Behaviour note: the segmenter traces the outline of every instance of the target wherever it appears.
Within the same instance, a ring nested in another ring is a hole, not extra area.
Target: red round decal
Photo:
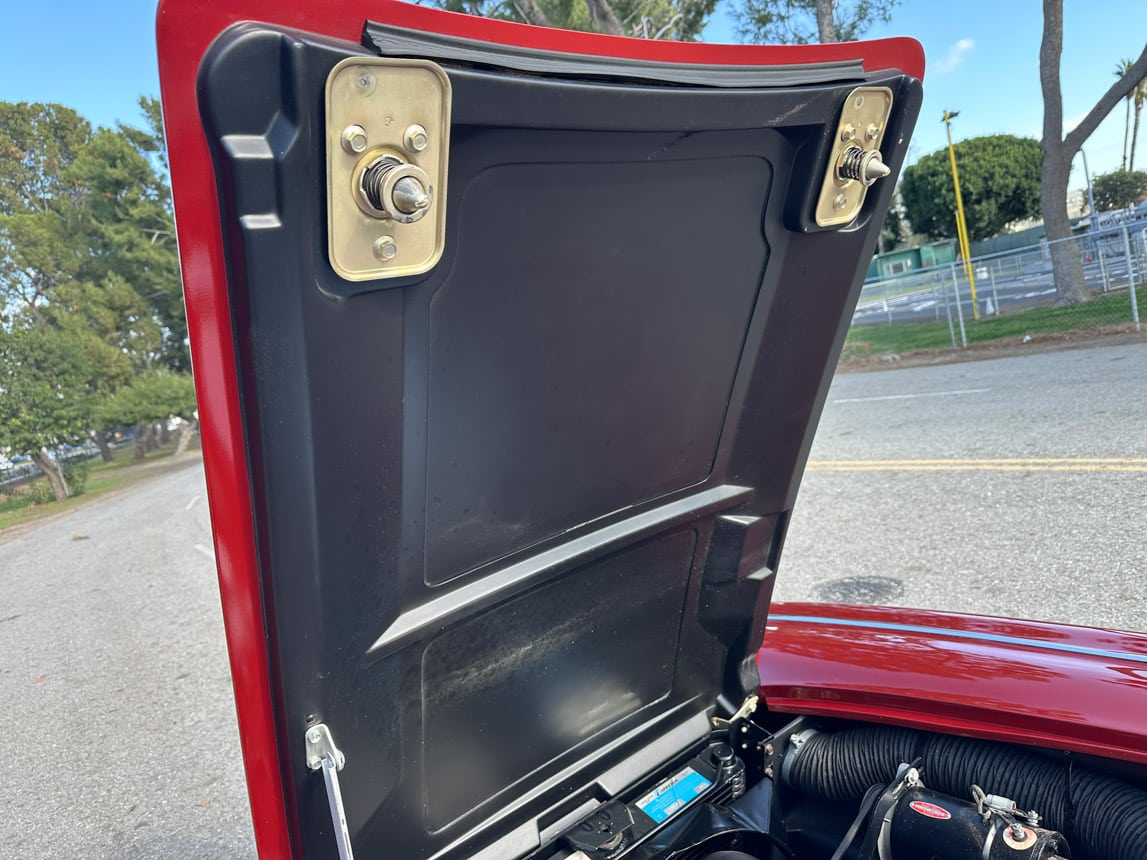
[[[952,818],[950,812],[942,807],[928,802],[920,801],[914,801],[909,804],[911,809],[920,814],[930,818],[944,820]]]

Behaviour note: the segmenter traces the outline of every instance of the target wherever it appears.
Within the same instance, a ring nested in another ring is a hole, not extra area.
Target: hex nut
[[[342,147],[350,155],[360,154],[366,150],[368,143],[368,139],[364,128],[360,125],[355,124],[347,127],[343,130],[340,138]]]
[[[372,247],[372,251],[375,257],[382,262],[388,262],[394,259],[398,251],[397,245],[393,237],[388,235],[384,235],[375,240]]]
[[[404,146],[406,150],[412,153],[420,153],[427,149],[429,142],[429,136],[427,131],[421,124],[412,124],[405,129],[403,140]]]

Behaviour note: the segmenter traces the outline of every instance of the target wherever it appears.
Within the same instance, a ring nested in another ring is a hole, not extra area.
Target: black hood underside
[[[919,83],[898,73],[860,75],[857,67],[829,69],[811,85],[731,86],[532,74],[442,59],[453,89],[445,253],[433,270],[417,277],[352,283],[336,276],[326,259],[323,86],[334,64],[365,49],[249,24],[225,34],[200,72],[201,103],[221,191],[262,578],[282,746],[296,755],[285,776],[306,857],[326,857],[333,847],[321,780],[308,779],[301,740],[307,724],[329,725],[348,761],[341,777],[356,849],[365,857],[469,856],[481,845],[528,851],[548,822],[592,799],[603,800],[704,733],[715,707],[734,708],[758,685],[752,657],[761,640],[785,527],[825,393],[892,188],[891,178],[873,189],[858,221],[843,230],[820,230],[810,222],[809,189],[818,185],[842,101],[859,82],[888,86],[896,97],[885,159],[896,173],[919,101]]]

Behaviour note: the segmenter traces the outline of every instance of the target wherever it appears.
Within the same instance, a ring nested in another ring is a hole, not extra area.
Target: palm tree
[[[1125,130],[1121,163],[1120,171],[1127,170],[1128,145],[1130,126],[1130,112],[1133,93],[1129,93],[1125,98],[1126,105],[1125,116]],[[1133,64],[1133,60],[1125,59],[1117,62],[1114,72],[1115,76],[1120,79],[1128,72]]]
[[[1130,94],[1133,98],[1134,114],[1128,169],[1133,171],[1138,129],[1141,112],[1147,100],[1147,76],[1138,82]]]

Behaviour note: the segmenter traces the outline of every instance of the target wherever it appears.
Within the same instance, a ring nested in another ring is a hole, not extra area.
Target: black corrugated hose
[[[1013,799],[1024,810],[1037,810],[1043,818],[1042,826],[1064,833],[1081,860],[1145,860],[1147,856],[1147,792],[1116,778],[1092,773],[1066,760],[1056,761],[1002,744],[890,727],[870,727],[810,735],[784,770],[786,783],[804,793],[832,800],[860,800],[871,785],[891,783],[900,764],[922,759],[921,772],[926,786],[960,798],[970,798],[970,786],[977,783],[989,793]]]

